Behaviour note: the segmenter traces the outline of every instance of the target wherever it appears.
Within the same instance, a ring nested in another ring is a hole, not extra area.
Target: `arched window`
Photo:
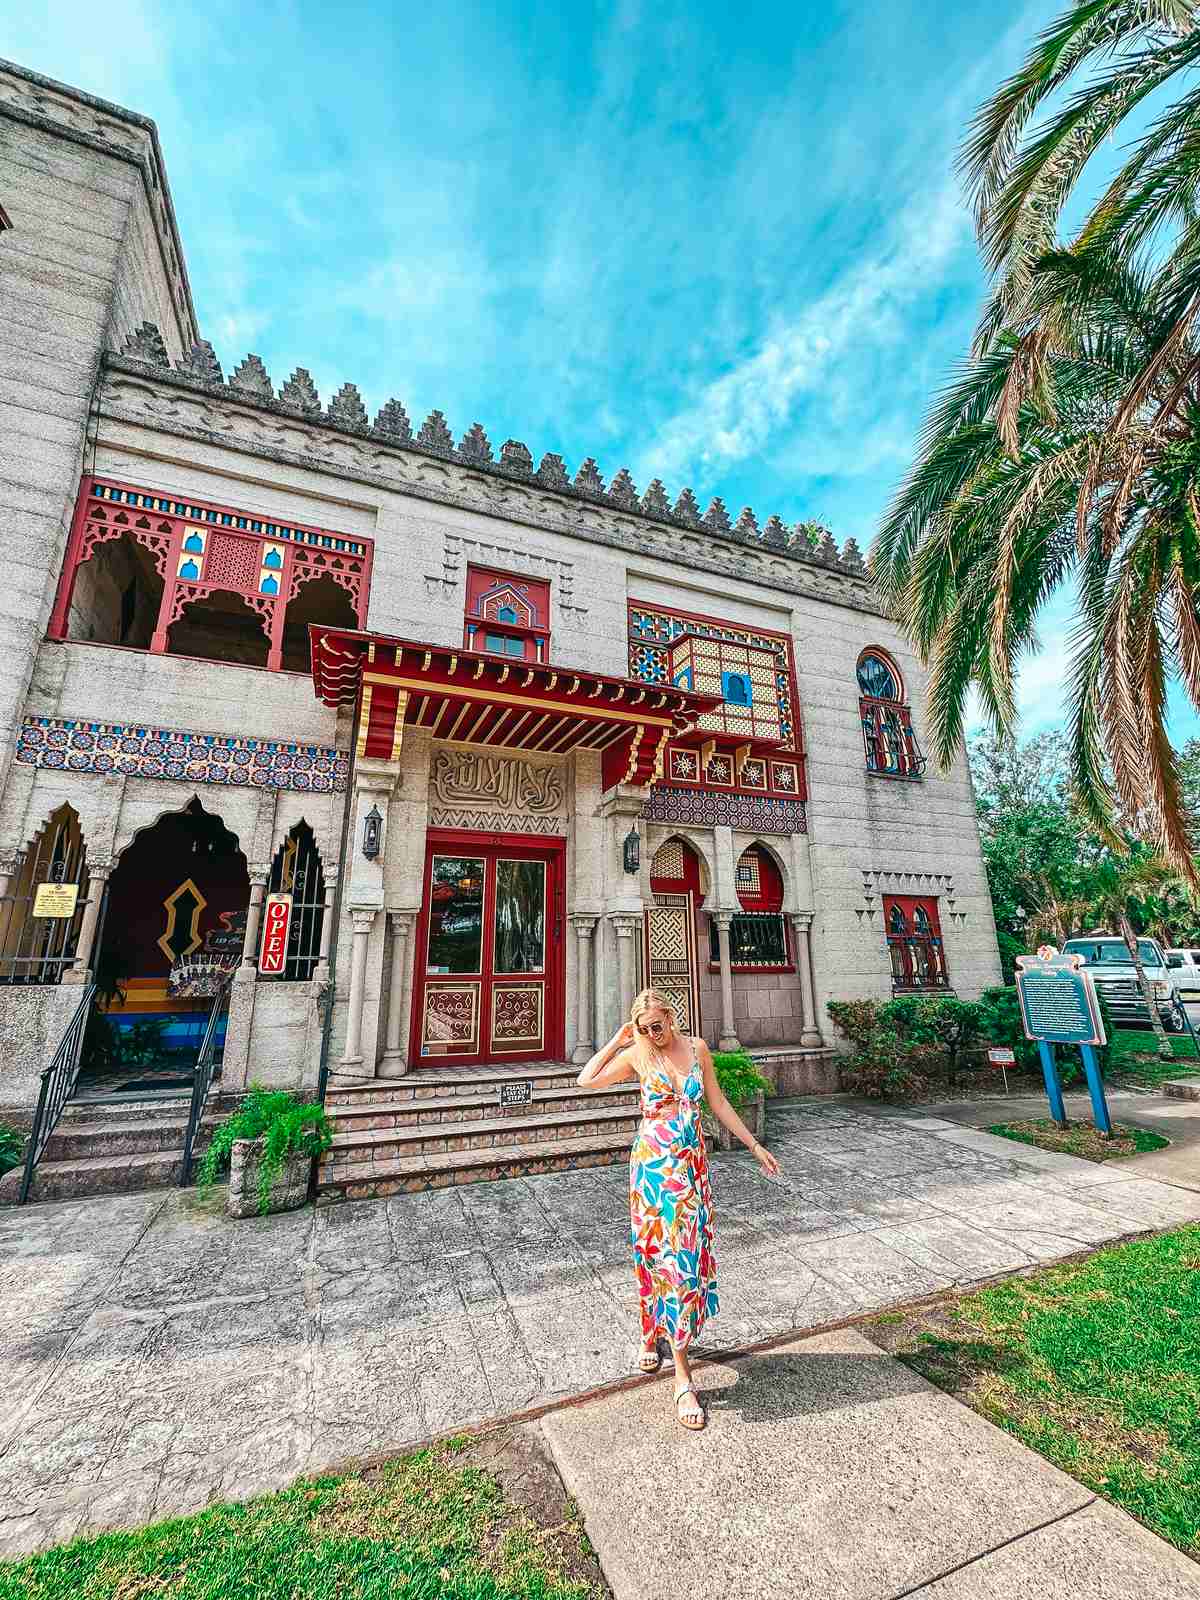
[[[884,896],[884,911],[894,987],[897,991],[912,990],[945,989],[949,985],[936,898],[925,898]]]
[[[904,699],[903,683],[897,667],[880,651],[870,648],[859,657],[857,677],[860,694],[860,713],[867,769],[877,775],[917,780],[924,771],[925,763],[913,730],[910,710]]]
[[[325,887],[319,851],[309,824],[302,821],[291,829],[277,852],[273,861],[268,893],[291,895],[291,904],[287,953],[284,972],[277,975],[285,980],[304,981],[311,979],[319,959],[322,929],[325,913]]]
[[[764,847],[756,844],[747,848],[738,860],[735,870],[735,889],[743,911],[733,916],[730,927],[730,957],[732,967],[757,970],[789,967],[790,959],[786,922],[781,912],[784,888],[782,875],[775,861]],[[710,961],[719,963],[719,942],[714,922],[710,929]]]
[[[52,814],[24,852],[0,902],[0,984],[57,984],[74,962],[83,909],[89,890],[85,847],[77,814],[65,803]]]

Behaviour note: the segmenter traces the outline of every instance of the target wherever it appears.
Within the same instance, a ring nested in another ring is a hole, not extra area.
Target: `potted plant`
[[[713,1060],[718,1083],[730,1104],[760,1143],[765,1137],[765,1096],[770,1084],[757,1070],[750,1056],[744,1051],[714,1053]],[[707,1130],[715,1136],[719,1148],[726,1150],[733,1148],[734,1138],[706,1107],[705,1120]]]
[[[289,1091],[269,1091],[255,1084],[242,1102],[216,1129],[201,1163],[197,1181],[200,1188],[213,1184],[219,1173],[229,1170],[228,1214],[238,1219],[299,1208],[307,1199],[312,1161],[326,1151],[332,1142],[333,1124],[320,1104],[304,1103]]]

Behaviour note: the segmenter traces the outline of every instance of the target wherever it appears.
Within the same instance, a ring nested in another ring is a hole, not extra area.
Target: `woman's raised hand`
[[[610,1042],[611,1048],[616,1052],[629,1048],[634,1042],[634,1030],[631,1023],[626,1023],[619,1029]]]

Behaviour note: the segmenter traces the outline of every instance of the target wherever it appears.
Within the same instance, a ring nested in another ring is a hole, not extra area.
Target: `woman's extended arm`
[[[732,1108],[720,1086],[709,1047],[702,1039],[695,1039],[695,1049],[702,1069],[705,1097],[714,1115],[731,1134],[742,1142],[754,1155],[765,1173],[773,1177],[780,1175],[777,1159],[757,1141]]]
[[[577,1085],[589,1087],[602,1087],[636,1077],[631,1048],[633,1037],[632,1027],[626,1023],[610,1041],[593,1054],[578,1076]]]

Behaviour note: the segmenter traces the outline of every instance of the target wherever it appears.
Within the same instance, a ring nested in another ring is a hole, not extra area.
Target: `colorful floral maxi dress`
[[[694,1064],[679,1095],[664,1068],[657,1066],[641,1085],[642,1119],[630,1155],[631,1238],[640,1303],[643,1344],[650,1345],[657,1336],[668,1339],[674,1348],[684,1349],[700,1335],[707,1319],[719,1310],[713,1242],[713,1215],[706,1147],[699,1114],[703,1080]]]

